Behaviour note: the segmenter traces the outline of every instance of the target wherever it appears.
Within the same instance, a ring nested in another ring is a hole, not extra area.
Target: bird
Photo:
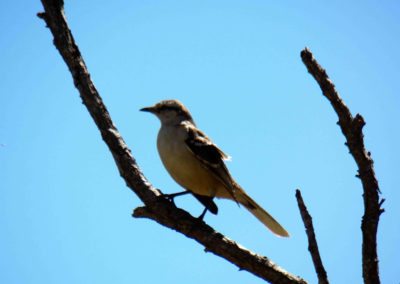
[[[245,191],[232,177],[225,163],[230,157],[226,154],[201,131],[197,127],[188,109],[178,100],[173,99],[169,100],[163,100],[150,107],[145,107],[139,110],[153,114],[161,121],[161,126],[158,133],[157,140],[157,147],[159,155],[164,166],[170,175],[180,186],[184,188],[184,191],[176,194],[165,195],[168,199],[172,199],[176,196],[191,193],[205,206],[203,213],[198,217],[202,219],[207,211],[217,215],[218,209],[213,200],[214,197],[228,199],[242,205],[270,230],[276,235],[282,237],[289,237],[289,233],[266,211],[249,196]]]

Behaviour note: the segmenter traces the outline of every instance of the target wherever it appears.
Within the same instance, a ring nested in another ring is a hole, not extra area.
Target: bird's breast
[[[184,128],[161,128],[158,135],[157,142],[157,146],[160,157],[165,167],[174,180],[179,184],[186,189],[201,195],[214,196],[216,190],[219,186],[218,180],[207,170],[186,145],[187,134]]]

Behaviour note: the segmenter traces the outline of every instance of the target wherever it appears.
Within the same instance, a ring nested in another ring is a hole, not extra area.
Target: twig
[[[370,152],[365,151],[362,129],[365,124],[363,117],[359,114],[353,117],[348,108],[343,102],[326,72],[317,62],[310,50],[306,48],[301,52],[301,57],[309,72],[318,83],[324,95],[330,102],[339,118],[338,123],[346,139],[346,144],[355,160],[358,167],[358,176],[361,180],[363,188],[364,214],[362,221],[362,234],[363,238],[362,251],[363,274],[364,282],[368,284],[373,283],[375,284],[380,283],[377,250],[377,242],[376,238],[380,214],[385,211],[381,207],[383,200],[379,201],[379,188],[377,179],[376,179]]]
[[[153,187],[144,176],[123,139],[114,125],[108,112],[92,81],[83,59],[66,22],[64,14],[63,1],[59,0],[41,0],[46,12],[37,15],[44,20],[54,36],[54,43],[71,72],[75,86],[79,91],[82,100],[100,131],[102,137],[112,154],[121,175],[127,185],[144,202],[145,207],[137,208],[134,213],[134,217],[143,217],[152,219],[161,224],[175,230],[200,243],[209,251],[228,260],[240,268],[273,283],[307,283],[301,278],[294,276],[280,268],[267,258],[256,254],[248,250],[214,230],[209,226],[195,218],[185,211],[177,208],[165,199],[160,197],[161,192]]]
[[[320,284],[329,284],[326,271],[323,265],[319,251],[318,245],[316,239],[311,216],[308,211],[304,203],[301,193],[298,188],[296,191],[296,197],[301,216],[306,229],[306,232],[308,240],[308,249],[311,255],[313,262],[318,278]]]

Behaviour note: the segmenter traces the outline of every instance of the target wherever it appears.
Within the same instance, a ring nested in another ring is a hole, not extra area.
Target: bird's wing
[[[235,183],[230,175],[228,170],[223,160],[229,159],[229,156],[227,155],[214,144],[211,141],[206,135],[192,125],[185,125],[188,132],[188,137],[185,142],[190,151],[198,158],[202,165],[215,175],[225,186],[225,187],[236,202],[235,189]]]

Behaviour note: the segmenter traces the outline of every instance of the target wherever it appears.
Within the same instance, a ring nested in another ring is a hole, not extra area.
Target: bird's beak
[[[145,107],[139,110],[141,111],[153,113],[156,113],[156,108],[154,107]]]

